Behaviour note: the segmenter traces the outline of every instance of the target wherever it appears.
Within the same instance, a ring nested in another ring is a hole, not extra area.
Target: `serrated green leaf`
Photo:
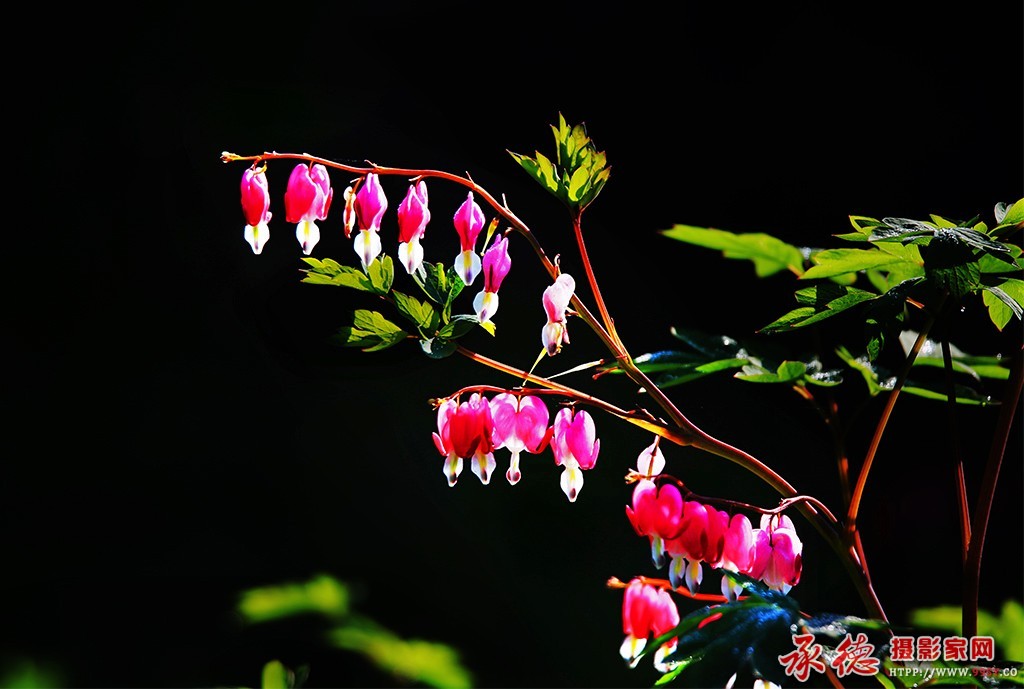
[[[306,283],[332,285],[348,287],[362,291],[372,291],[372,286],[368,277],[361,271],[355,268],[342,265],[329,258],[322,261],[314,258],[305,257],[301,259],[308,264],[311,268],[301,270],[306,274],[301,281]]]
[[[367,268],[367,274],[371,282],[373,291],[378,294],[385,295],[390,291],[394,278],[394,268],[393,261],[389,256],[382,254],[371,263]]]
[[[425,334],[432,334],[438,326],[440,319],[440,314],[429,304],[395,290],[392,294],[396,308],[408,319],[415,324],[420,331]]]
[[[800,279],[805,280],[809,279],[833,277],[847,273],[854,273],[869,269],[875,269],[895,263],[903,262],[901,258],[877,249],[834,249],[821,251],[811,255],[811,260],[815,265],[804,272]]]
[[[359,309],[354,312],[353,327],[360,330],[379,335],[386,335],[403,332],[401,328],[390,321],[378,312],[365,309]]]
[[[762,233],[738,234],[722,230],[686,225],[675,225],[671,228],[660,232],[666,237],[705,248],[720,250],[725,258],[751,260],[754,264],[756,274],[760,277],[765,277],[787,269],[799,276],[803,273],[803,256],[800,249],[770,235]]]
[[[867,301],[875,299],[878,295],[860,289],[828,283],[824,283],[799,290],[795,294],[798,303],[803,305],[758,330],[766,334],[782,332],[814,324]]]
[[[364,348],[374,346],[380,341],[380,337],[375,333],[370,332],[347,326],[340,328],[332,340],[344,346]]]

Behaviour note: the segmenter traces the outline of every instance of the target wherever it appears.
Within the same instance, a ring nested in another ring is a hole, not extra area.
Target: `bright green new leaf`
[[[800,279],[810,279],[832,277],[848,273],[854,273],[869,269],[875,269],[895,263],[905,262],[902,258],[895,256],[883,251],[874,249],[836,249],[820,251],[811,255],[811,261],[816,264],[806,271]]]
[[[332,619],[338,619],[347,615],[349,610],[349,595],[347,587],[342,583],[327,575],[320,575],[307,582],[295,583],[250,589],[243,592],[237,605],[238,610],[247,622],[258,623],[299,614],[313,613],[323,615]]]
[[[316,284],[325,284],[349,287],[362,291],[374,291],[371,281],[361,270],[351,267],[342,265],[333,260],[328,258],[321,261],[315,258],[305,257],[302,260],[312,267],[308,269],[302,269],[305,275],[301,282]]]
[[[1024,199],[1020,199],[1008,207],[1006,203],[999,203],[996,207],[995,217],[1000,226],[1015,226],[1024,223]]]

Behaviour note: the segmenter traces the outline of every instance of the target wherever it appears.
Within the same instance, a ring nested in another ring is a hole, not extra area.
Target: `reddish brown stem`
[[[1010,432],[1013,426],[1024,383],[1024,346],[1014,358],[1001,405],[996,427],[981,484],[978,501],[975,507],[971,540],[968,549],[964,573],[965,579],[962,618],[962,634],[967,637],[975,636],[977,632],[978,600],[980,581],[982,554],[998,479]]]
[[[902,371],[889,395],[879,420],[859,473],[852,495],[847,515],[846,526],[848,533],[852,534],[856,529],[856,522],[866,483],[876,454],[889,419],[916,358],[926,340],[929,332],[934,324],[938,314],[942,309],[946,300],[946,294],[938,305],[919,334],[908,355]]]

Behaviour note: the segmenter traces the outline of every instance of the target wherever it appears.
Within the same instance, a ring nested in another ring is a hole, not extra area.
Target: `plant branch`
[[[1004,394],[975,509],[971,539],[969,544],[964,573],[965,577],[962,622],[963,635],[969,637],[977,634],[978,600],[982,554],[997,483],[1010,432],[1013,426],[1024,383],[1024,346],[1014,357]]]
[[[928,334],[933,326],[947,299],[948,294],[944,294],[939,304],[933,312],[919,334],[909,353],[903,368],[888,398],[879,420],[859,473],[852,495],[847,515],[846,526],[847,532],[851,534],[856,530],[856,522],[867,479],[869,475],[873,462],[891,414],[916,358],[925,342]]]

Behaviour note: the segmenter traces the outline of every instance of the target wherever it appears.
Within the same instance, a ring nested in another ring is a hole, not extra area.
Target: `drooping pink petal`
[[[388,205],[387,199],[379,180],[379,176],[375,173],[368,173],[356,194],[354,205],[359,230],[371,230],[379,232],[381,227],[381,223]]]
[[[243,173],[241,183],[241,204],[247,225],[255,227],[270,221],[272,215],[269,211],[270,199],[267,179],[264,171],[248,168]]]
[[[430,219],[430,213],[428,207],[428,197],[425,181],[421,180],[415,184],[410,185],[405,197],[399,205],[397,212],[399,231],[399,242],[407,243],[415,239],[422,239],[425,234],[425,229]]]

